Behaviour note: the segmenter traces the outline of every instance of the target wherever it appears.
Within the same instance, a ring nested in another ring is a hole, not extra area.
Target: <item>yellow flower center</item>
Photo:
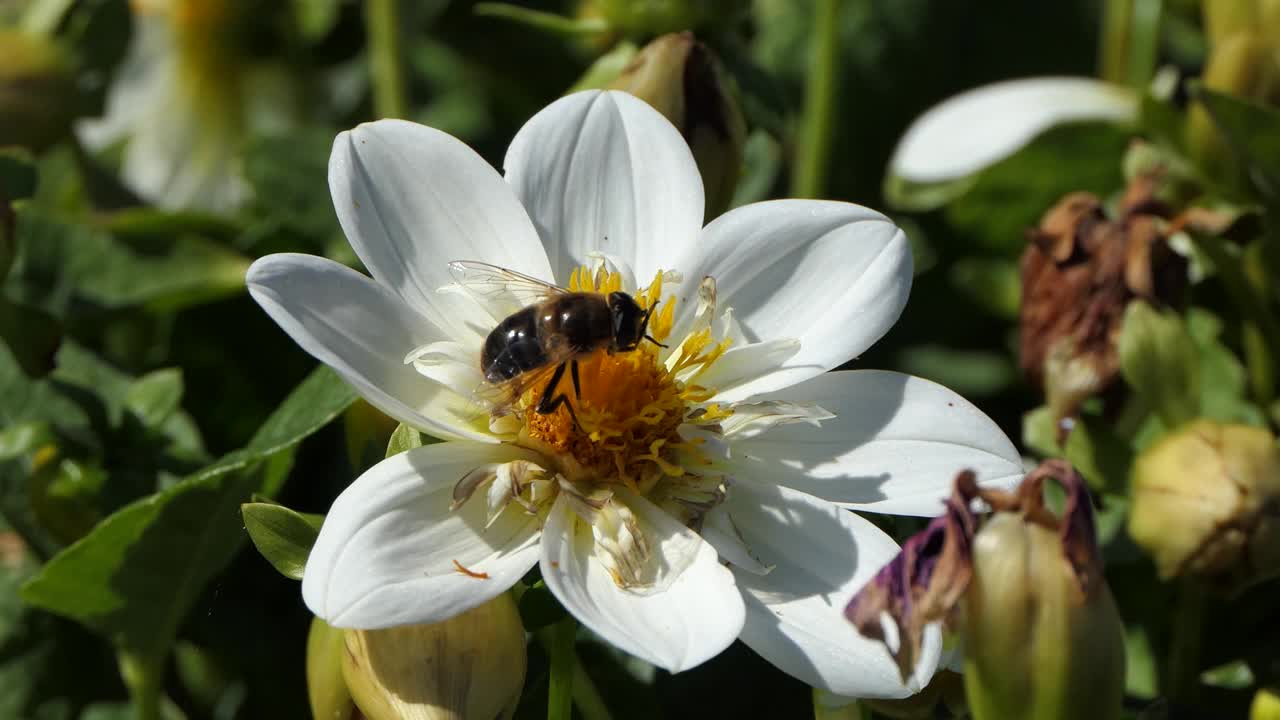
[[[665,361],[659,356],[660,346],[645,340],[635,350],[611,354],[603,349],[578,358],[581,393],[575,397],[569,378],[562,378],[558,392],[566,392],[574,413],[562,408],[548,415],[534,410],[547,387],[544,381],[526,390],[518,405],[524,425],[520,433],[520,443],[538,450],[557,464],[556,470],[569,481],[588,486],[622,484],[641,494],[649,494],[660,481],[695,475],[708,461],[696,441],[683,439],[678,431],[683,423],[712,424],[732,414],[715,406],[691,415],[693,404],[707,401],[714,392],[697,384],[697,377],[724,352],[728,343],[712,343],[709,329],[689,336]],[[647,332],[663,344],[671,337],[676,302],[673,295],[660,302],[663,276],[659,272],[651,284],[633,297],[645,310],[659,304],[651,316]],[[595,273],[584,267],[572,274],[568,288],[573,291],[608,293],[622,290],[621,276],[601,269]]]

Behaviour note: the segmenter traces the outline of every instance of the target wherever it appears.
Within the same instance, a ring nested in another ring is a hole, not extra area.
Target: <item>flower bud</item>
[[[1201,79],[1206,88],[1257,102],[1273,103],[1280,99],[1280,58],[1275,47],[1252,28],[1236,32],[1214,44]],[[1206,109],[1199,103],[1194,103],[1189,110],[1186,125],[1186,138],[1193,155],[1203,167],[1220,174],[1233,172],[1234,162],[1231,152]]]
[[[1095,542],[1092,512],[1083,479],[1064,463],[1050,461],[1027,477],[1016,498],[1006,504],[983,495],[997,510],[973,540],[973,580],[963,600],[963,634],[965,646],[965,685],[971,710],[976,720],[1012,718],[1111,720],[1120,716],[1124,685],[1123,628],[1114,602],[1102,576],[1100,555]],[[1062,518],[1051,516],[1042,505],[1042,481],[1052,473],[1065,484],[1069,498]]]
[[[647,0],[641,3],[630,0],[594,0],[591,4],[593,10],[605,19],[610,28],[631,35],[654,35],[707,26],[713,24],[722,25],[734,20],[749,4],[743,0],[718,0],[714,2],[703,0]]]
[[[1134,464],[1129,531],[1135,541],[1152,555],[1161,576],[1166,579],[1190,573],[1203,576],[1219,587],[1235,590],[1280,573],[1280,452],[1271,433],[1255,427],[1198,420],[1168,435],[1144,451]]]
[[[36,151],[42,150],[66,135],[75,116],[76,90],[70,59],[62,49],[45,38],[7,29],[0,29],[0,146],[17,145]]]
[[[623,90],[643,99],[660,112],[679,129],[690,146],[702,176],[706,198],[705,218],[711,220],[728,208],[738,181],[746,132],[745,121],[718,61],[709,49],[688,32],[664,35],[652,41],[639,52],[608,87]]]
[[[518,701],[523,684],[526,665],[525,635],[514,600],[506,593],[485,604],[441,623],[397,627],[379,630],[350,630],[345,632],[345,651],[342,658],[342,675],[360,712],[369,720],[462,720],[509,717]]]
[[[309,703],[314,720],[354,720],[357,710],[342,675],[342,658],[345,647],[343,630],[332,627],[316,616],[311,623],[307,641],[306,671]]]
[[[1273,688],[1263,688],[1256,691],[1250,710],[1249,720],[1280,720],[1280,694]]]
[[[853,598],[845,613],[863,635],[884,641],[897,660],[904,679],[912,673],[925,623],[942,621],[959,628],[964,652],[964,684],[970,711],[976,720],[1000,720],[1011,718],[1112,720],[1119,717],[1124,686],[1123,626],[1103,576],[1088,491],[1081,476],[1063,461],[1048,461],[1027,476],[1016,494],[978,488],[972,472],[958,474],[945,514],[904,544],[902,552]],[[1043,484],[1049,477],[1057,477],[1069,496],[1062,516],[1055,516],[1044,507]],[[972,503],[979,497],[995,511],[978,530]],[[887,639],[896,624],[896,639]]]

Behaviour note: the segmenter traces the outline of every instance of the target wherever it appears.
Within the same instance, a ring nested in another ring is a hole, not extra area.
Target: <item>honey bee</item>
[[[633,351],[645,340],[666,348],[646,332],[656,304],[643,309],[630,294],[618,291],[607,293],[571,291],[505,268],[474,261],[455,261],[450,263],[450,269],[458,283],[471,293],[484,298],[514,301],[525,306],[503,319],[488,335],[481,351],[480,368],[488,385],[506,392],[505,399],[497,404],[493,414],[503,414],[530,388],[550,375],[534,411],[548,416],[564,406],[577,426],[577,415],[565,392],[556,392],[567,370],[571,378],[575,400],[580,400],[579,358],[601,349],[613,353]]]

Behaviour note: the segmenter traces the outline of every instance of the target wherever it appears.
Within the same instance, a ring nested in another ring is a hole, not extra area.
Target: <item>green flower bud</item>
[[[1250,100],[1272,104],[1280,99],[1280,58],[1275,47],[1253,28],[1234,33],[1214,45],[1202,76],[1203,85],[1208,88]],[[1196,103],[1191,106],[1186,123],[1187,142],[1195,157],[1205,167],[1219,174],[1231,173],[1233,168],[1230,151],[1210,116],[1202,105]]]
[[[312,621],[307,640],[306,672],[310,707],[314,720],[354,720],[357,713],[356,707],[342,675],[342,658],[345,648],[344,631],[332,627],[316,616]]]
[[[7,29],[0,29],[0,146],[17,145],[40,151],[67,135],[74,117],[77,98],[71,63],[66,53],[61,48],[45,38]]]
[[[1258,19],[1259,7],[1257,0],[1202,0],[1201,9],[1205,34],[1210,47],[1216,47],[1232,35],[1240,31],[1249,29],[1255,26]]]
[[[1260,428],[1198,420],[1168,435],[1142,453],[1134,465],[1129,531],[1134,540],[1152,555],[1161,576],[1167,579],[1190,573],[1207,577],[1217,586],[1235,590],[1280,573],[1280,452],[1271,433]]]
[[[514,600],[506,593],[489,602],[446,621],[428,625],[415,625],[368,631],[346,631],[341,673],[359,709],[368,720],[469,720],[473,718],[509,718],[514,711],[523,685],[526,666],[525,635]]]
[[[1251,706],[1249,720],[1280,720],[1280,695],[1274,688],[1264,688],[1257,691]]]
[[[745,120],[730,88],[728,79],[713,53],[689,32],[664,35],[654,40],[635,55],[617,78],[608,84],[608,88],[624,90],[643,99],[669,119],[683,134],[696,160],[703,180],[706,199],[705,219],[713,219],[728,208],[739,178],[746,132]]]
[[[996,511],[973,539],[973,577],[962,603],[965,683],[970,708],[976,720],[1011,718],[1110,720],[1119,717],[1124,686],[1123,628],[1114,602],[1102,576],[1101,557],[1096,545],[1092,511],[1084,481],[1063,461],[1049,461],[1028,476],[1014,499],[1001,493],[982,492],[983,497]],[[1043,507],[1042,484],[1049,477],[1058,477],[1069,494],[1066,509],[1059,519]]]
[[[713,24],[722,25],[732,22],[749,4],[744,0],[645,0],[641,2],[634,0],[594,0],[590,5],[607,23],[610,28],[629,35],[654,35],[707,26]]]

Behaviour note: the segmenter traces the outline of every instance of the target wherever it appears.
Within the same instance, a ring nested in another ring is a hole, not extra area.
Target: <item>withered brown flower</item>
[[[1067,195],[1045,214],[1039,227],[1028,232],[1029,242],[1021,258],[1022,300],[1020,315],[1020,366],[1029,381],[1044,390],[1047,401],[1057,419],[1073,416],[1084,399],[1106,392],[1119,374],[1117,343],[1126,306],[1135,298],[1162,305],[1179,304],[1186,282],[1186,261],[1169,247],[1167,240],[1168,209],[1155,195],[1158,175],[1136,177],[1122,199],[1117,217],[1109,217],[1098,197],[1084,191]]]

